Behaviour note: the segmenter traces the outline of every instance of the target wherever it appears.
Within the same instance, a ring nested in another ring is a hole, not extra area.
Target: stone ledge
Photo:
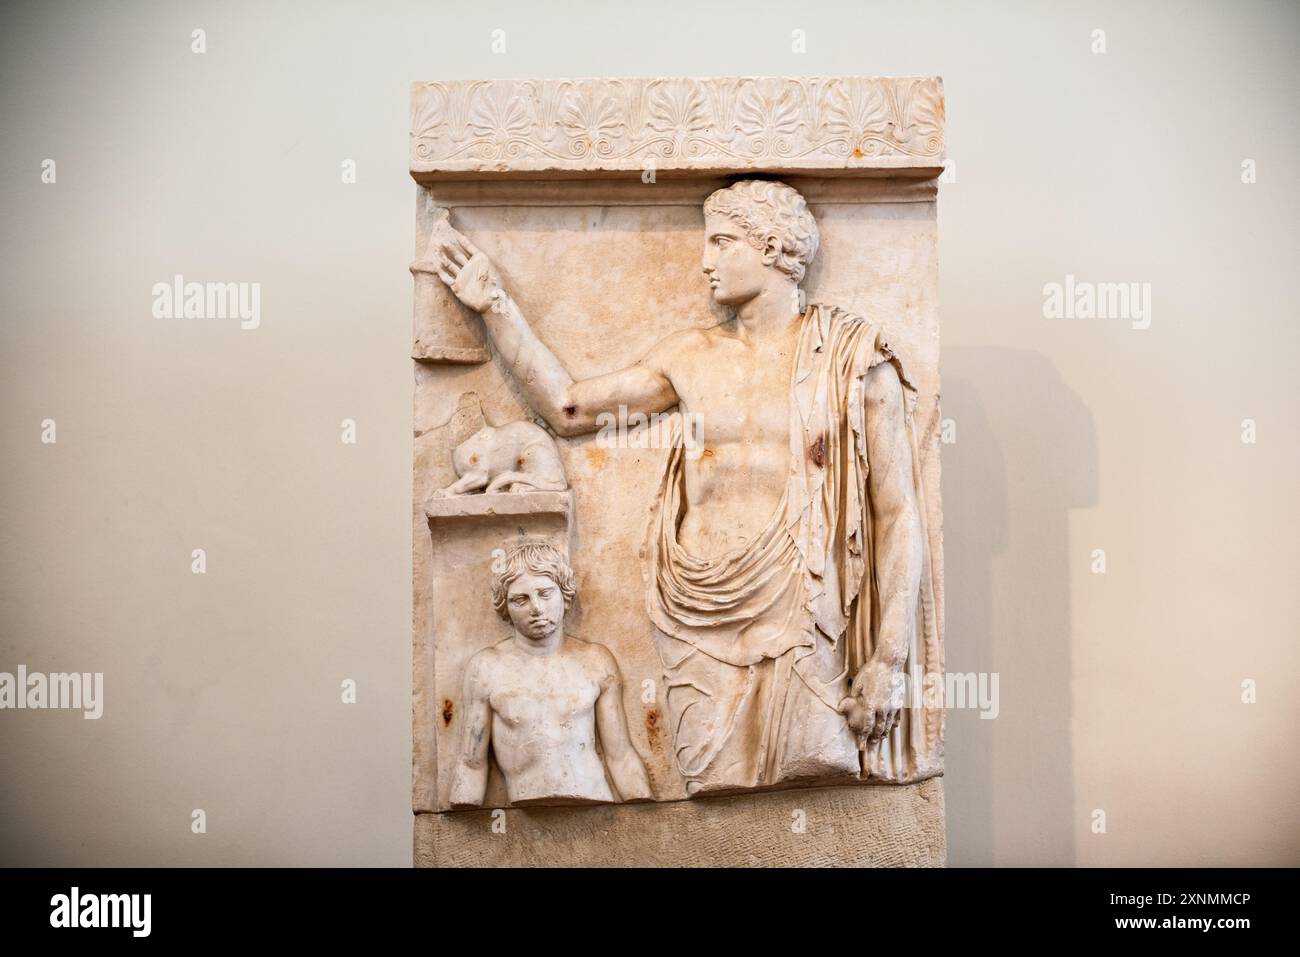
[[[424,507],[429,520],[555,513],[569,515],[573,508],[572,490],[554,491],[475,493],[428,499]]]
[[[418,867],[572,867],[747,867],[946,866],[943,779],[936,778],[908,786],[866,786],[785,791],[653,804],[608,805],[586,808],[541,808],[415,814],[414,859]],[[505,823],[504,833],[493,832],[494,813]],[[803,832],[796,831],[797,812],[802,812]]]

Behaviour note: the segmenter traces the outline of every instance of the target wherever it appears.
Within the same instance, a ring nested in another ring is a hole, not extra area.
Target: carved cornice
[[[763,77],[442,81],[414,83],[412,88],[411,173],[419,180],[492,176],[502,174],[590,174],[641,171],[740,172],[746,170],[909,173],[930,176],[942,168],[944,149],[944,104],[941,78]]]

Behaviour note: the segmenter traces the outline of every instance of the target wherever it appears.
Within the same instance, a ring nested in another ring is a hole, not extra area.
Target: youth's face
[[[557,584],[549,577],[530,574],[524,574],[511,583],[507,591],[506,606],[513,625],[519,634],[533,641],[541,641],[550,637],[562,623],[565,610],[563,594]]]
[[[740,305],[752,299],[761,292],[770,278],[769,271],[775,268],[764,261],[764,253],[755,247],[748,241],[740,224],[726,215],[706,213],[702,268],[709,281],[715,300],[720,304],[730,306]]]

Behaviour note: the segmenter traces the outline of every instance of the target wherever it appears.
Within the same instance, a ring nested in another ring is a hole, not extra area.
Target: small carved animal
[[[544,429],[529,421],[519,420],[497,427],[486,425],[454,448],[452,460],[459,480],[434,494],[438,496],[449,496],[481,491],[492,493],[504,490],[511,492],[534,490],[562,490],[569,487],[554,440]]]

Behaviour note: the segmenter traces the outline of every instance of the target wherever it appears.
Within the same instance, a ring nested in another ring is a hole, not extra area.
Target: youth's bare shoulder
[[[605,645],[595,642],[588,641],[570,636],[567,641],[572,643],[573,652],[584,664],[594,677],[601,681],[616,680],[620,677],[617,663],[613,655]]]
[[[506,638],[492,645],[482,648],[471,656],[466,665],[465,672],[467,680],[483,681],[490,680],[491,676],[499,669],[504,658],[508,653],[513,638]]]

